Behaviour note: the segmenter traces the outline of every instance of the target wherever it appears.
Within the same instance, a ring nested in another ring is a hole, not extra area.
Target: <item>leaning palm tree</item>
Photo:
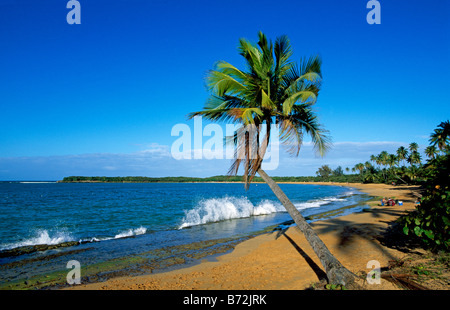
[[[337,260],[276,183],[267,174],[262,168],[263,159],[271,138],[271,126],[278,128],[280,140],[294,156],[298,155],[305,134],[310,136],[315,150],[323,156],[331,143],[326,131],[321,126],[312,108],[316,101],[321,83],[321,59],[317,55],[304,60],[298,65],[291,60],[292,50],[288,36],[279,36],[274,43],[269,42],[264,34],[259,31],[257,46],[245,39],[241,39],[238,49],[246,64],[245,70],[241,70],[225,61],[217,62],[214,70],[209,71],[206,78],[206,85],[210,93],[209,99],[202,111],[191,113],[189,117],[201,116],[213,121],[225,121],[242,125],[229,140],[235,145],[234,159],[228,174],[234,175],[238,174],[239,168],[243,168],[244,183],[247,190],[257,172],[269,186],[303,233],[316,254],[325,270],[329,283],[347,285],[354,283],[355,276]]]

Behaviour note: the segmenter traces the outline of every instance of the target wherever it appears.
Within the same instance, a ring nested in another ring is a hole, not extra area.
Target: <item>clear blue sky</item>
[[[381,0],[381,25],[369,25],[366,21],[366,0],[339,1],[195,0],[132,0],[123,1],[81,0],[81,25],[69,25],[66,21],[66,0],[30,1],[26,0],[0,0],[0,180],[56,180],[68,175],[142,175],[146,176],[189,175],[207,176],[226,173],[230,161],[175,161],[167,155],[174,140],[170,133],[176,123],[194,124],[186,119],[187,113],[202,109],[207,95],[203,81],[206,72],[219,60],[225,60],[239,67],[242,63],[236,48],[241,36],[256,42],[260,29],[272,40],[285,33],[291,39],[295,59],[319,53],[323,60],[323,86],[316,108],[321,121],[331,134],[336,147],[323,159],[316,159],[306,144],[299,159],[287,159],[273,175],[312,175],[321,164],[352,166],[385,149],[392,152],[400,145],[416,142],[423,148],[427,145],[429,135],[438,124],[450,118],[450,102],[448,92],[450,77],[450,2],[445,0],[415,1]]]

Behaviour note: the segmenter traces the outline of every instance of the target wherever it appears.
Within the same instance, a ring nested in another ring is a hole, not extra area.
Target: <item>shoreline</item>
[[[207,258],[196,265],[165,272],[136,276],[127,276],[109,279],[105,282],[75,285],[64,289],[86,290],[125,290],[148,289],[181,290],[190,289],[195,290],[214,289],[227,290],[260,289],[276,290],[281,289],[293,290],[306,289],[323,278],[323,268],[301,232],[295,226],[283,231],[277,231],[256,236],[240,243],[229,253],[220,255],[210,262]],[[373,197],[392,197],[403,201],[403,206],[381,206],[374,200],[369,201],[370,209],[363,212],[349,214],[328,219],[315,221],[311,225],[333,254],[350,270],[356,274],[371,271],[366,267],[369,260],[377,260],[382,268],[388,266],[389,261],[400,259],[404,253],[381,243],[379,240],[393,221],[406,211],[414,209],[415,197],[420,196],[418,186],[350,183],[322,182],[280,182],[278,183],[329,185],[355,188]],[[374,286],[373,289],[399,289],[388,281],[382,280],[382,284]]]
[[[0,249],[0,257],[7,257],[18,256],[35,252],[38,252],[55,249],[61,247],[65,247],[74,246],[87,243],[91,243],[105,241],[115,239],[120,239],[113,236],[98,240],[96,236],[92,236],[84,239],[76,239],[64,241],[60,243],[49,243],[24,245],[15,247]],[[349,183],[342,185],[344,183],[322,182],[278,182],[278,184],[317,185],[326,185],[343,187],[356,188],[357,183]],[[236,183],[243,184],[243,182],[233,182],[211,181],[207,181],[205,182],[156,182],[158,183],[173,184],[171,183],[182,184],[186,183],[191,184],[198,184],[196,183],[205,184],[232,184]],[[331,212],[353,207],[355,205],[351,205],[332,211],[326,211],[322,213],[306,216],[307,220],[309,218],[325,219],[329,216],[322,216],[325,214]],[[67,183],[131,183],[139,184],[144,182],[137,183],[133,182],[110,182],[88,181],[83,181],[79,182],[64,182]],[[21,182],[19,183],[58,183],[56,182]],[[131,238],[136,235],[122,236],[121,238]],[[251,182],[257,184],[265,184],[265,182]]]

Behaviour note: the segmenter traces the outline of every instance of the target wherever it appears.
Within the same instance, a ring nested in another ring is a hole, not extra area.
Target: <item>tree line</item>
[[[416,206],[415,210],[399,218],[398,222],[404,234],[430,248],[435,251],[440,250],[448,251],[450,248],[450,122],[446,121],[441,123],[434,131],[429,138],[430,145],[425,149],[425,153],[428,158],[427,162],[423,166],[418,162],[414,163],[418,165],[411,173],[415,180],[420,179],[422,187],[422,201]]]
[[[216,176],[204,178],[196,177],[185,177],[181,176],[177,177],[155,177],[133,176],[128,176],[124,177],[118,176],[114,177],[100,176],[69,176],[64,178],[59,182],[66,183],[77,183],[75,182],[84,183],[94,183],[98,182],[105,183],[156,183],[161,182],[168,183],[172,182],[176,183],[183,182],[226,182],[241,181],[241,178],[237,177],[220,176]]]
[[[236,182],[241,183],[243,178],[239,176],[217,175],[219,176],[203,177],[205,178],[197,177],[154,177],[132,176],[123,177],[117,176],[118,177],[95,176],[71,176],[65,177],[58,183],[181,183],[204,182]],[[324,181],[323,177],[311,176],[280,176],[272,178],[278,182],[317,182]],[[354,182],[358,182],[358,178],[356,175],[352,178],[346,175],[342,178],[336,178],[326,181],[341,182],[349,182],[350,178]],[[260,177],[254,176],[254,182],[264,182],[264,180]]]
[[[344,170],[340,166],[333,170],[328,165],[324,165],[316,171],[317,177],[325,181],[330,180],[347,180],[350,182],[398,184],[423,184],[429,177],[430,173],[438,159],[441,159],[448,153],[449,121],[446,121],[439,124],[430,136],[429,145],[424,149],[425,160],[419,152],[419,145],[415,142],[410,143],[407,147],[401,145],[394,154],[384,151],[378,154],[371,155],[369,159],[363,163],[358,163],[352,167],[344,168],[347,173],[350,171],[357,174],[344,174]]]
[[[395,183],[420,185],[422,190],[422,196],[415,209],[397,220],[401,231],[411,239],[416,241],[428,248],[435,251],[448,251],[450,247],[450,121],[440,123],[430,136],[428,145],[424,151],[426,158],[422,158],[419,152],[418,144],[413,142],[406,147],[400,146],[393,155],[385,151],[379,154],[370,156],[370,160],[357,164],[352,168],[345,168],[347,172],[352,171],[358,174],[345,175],[341,166],[333,170],[326,165],[319,168],[316,173],[318,178],[325,180],[350,179],[356,178],[357,182],[372,183]]]

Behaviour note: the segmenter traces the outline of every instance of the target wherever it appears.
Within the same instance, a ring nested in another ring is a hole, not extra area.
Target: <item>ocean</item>
[[[289,221],[290,217],[266,184],[252,184],[247,192],[241,183],[67,183],[45,182],[2,182],[0,188],[0,288],[6,289],[25,288],[50,288],[64,286],[68,260],[80,261],[83,282],[96,282],[122,275],[135,275],[168,270],[197,263],[202,259],[211,259],[230,250],[240,242]],[[351,187],[302,184],[280,184],[281,188],[305,217],[310,221],[361,211],[369,197]]]

